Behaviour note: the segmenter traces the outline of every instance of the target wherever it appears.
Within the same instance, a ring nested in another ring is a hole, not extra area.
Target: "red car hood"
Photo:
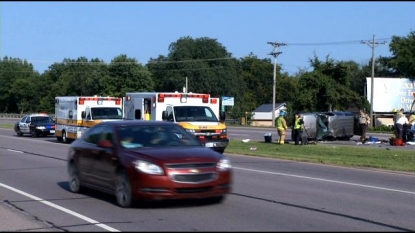
[[[192,162],[216,162],[220,160],[223,156],[221,153],[216,152],[209,148],[201,147],[177,148],[171,147],[166,148],[144,148],[137,150],[133,150],[132,153],[138,156],[141,155],[166,162],[185,162],[183,163]]]

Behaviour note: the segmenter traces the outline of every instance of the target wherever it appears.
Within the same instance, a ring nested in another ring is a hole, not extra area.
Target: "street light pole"
[[[286,46],[286,44],[282,43],[270,42],[266,42],[274,47],[274,51],[267,55],[272,55],[274,58],[274,63],[273,82],[273,93],[272,112],[272,127],[275,127],[275,113],[276,91],[276,76],[277,56],[283,52],[277,52],[277,48],[281,46]]]

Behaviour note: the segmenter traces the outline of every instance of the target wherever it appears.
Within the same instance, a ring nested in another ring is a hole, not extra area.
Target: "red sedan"
[[[120,121],[101,122],[87,130],[81,137],[72,143],[69,152],[68,162],[69,182],[70,190],[75,193],[80,192],[83,186],[116,195],[116,203],[122,207],[130,207],[134,200],[152,200],[198,198],[208,198],[219,203],[231,191],[232,177],[233,172],[230,161],[222,154],[201,145],[199,141],[192,135],[175,123],[158,121]]]

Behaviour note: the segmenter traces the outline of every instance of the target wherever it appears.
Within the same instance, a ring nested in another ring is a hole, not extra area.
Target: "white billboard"
[[[404,108],[405,112],[409,112],[411,110],[411,106],[414,99],[413,93],[415,92],[415,82],[407,78],[394,78],[374,77],[374,83],[373,88],[374,92],[373,99],[373,112],[391,112],[394,108],[398,109]],[[370,104],[371,94],[371,77],[367,77],[367,99]]]
[[[222,97],[222,106],[234,106],[234,97]]]

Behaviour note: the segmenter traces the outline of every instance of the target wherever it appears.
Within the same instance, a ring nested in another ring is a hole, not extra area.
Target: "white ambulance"
[[[62,97],[55,97],[55,117],[56,125],[55,134],[58,141],[67,143],[81,137],[83,131],[94,125],[103,121],[122,120],[123,116],[122,103],[122,98],[114,97],[102,97],[94,96],[90,97],[84,96],[66,96]]]
[[[225,113],[220,111],[220,107],[219,98],[213,98],[208,94],[168,92],[133,92],[131,93],[126,93],[123,103],[124,118],[130,120],[138,119],[139,120],[151,120],[176,122],[189,132],[195,135],[202,145],[209,147],[218,152],[223,153],[229,142],[227,135],[227,128],[224,122],[225,118]]]

